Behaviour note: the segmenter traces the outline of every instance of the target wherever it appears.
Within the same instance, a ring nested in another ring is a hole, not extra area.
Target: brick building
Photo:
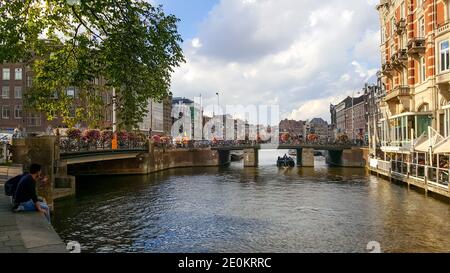
[[[286,120],[281,120],[279,124],[279,132],[282,133],[288,133],[292,135],[301,136],[305,136],[306,132],[306,128],[305,123],[304,121],[300,121],[292,120],[284,119]]]
[[[381,30],[382,81],[386,88],[386,96],[380,104],[380,110],[383,114],[382,127],[382,150],[391,151],[410,152],[411,140],[427,133],[427,129],[430,125],[444,136],[448,136],[450,131],[450,102],[450,4],[449,0],[382,0],[377,7],[379,13]]]

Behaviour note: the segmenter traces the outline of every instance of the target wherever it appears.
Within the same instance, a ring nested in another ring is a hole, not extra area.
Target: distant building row
[[[333,139],[333,131],[329,123],[321,118],[314,118],[311,120],[306,121],[287,119],[280,121],[279,128],[280,133],[286,133],[296,137],[300,139],[305,139],[308,135],[313,134],[317,135],[321,141],[322,140],[327,141]]]
[[[336,105],[330,104],[331,124],[335,137],[338,138],[343,135],[347,136],[349,140],[358,140],[366,142],[369,142],[369,135],[375,134],[380,135],[382,125],[380,122],[382,115],[379,104],[385,94],[385,92],[381,82],[381,76],[379,73],[377,84],[372,85],[366,84],[362,91],[362,95],[355,97],[348,97]]]

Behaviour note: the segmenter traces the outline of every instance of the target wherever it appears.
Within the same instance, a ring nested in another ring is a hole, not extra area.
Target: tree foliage
[[[166,15],[161,6],[156,7],[143,0],[13,0],[0,3],[0,62],[25,62],[31,67],[34,74],[32,86],[26,96],[28,107],[45,113],[49,119],[60,117],[69,125],[80,122],[87,122],[93,127],[98,126],[98,122],[103,119],[106,93],[114,87],[116,91],[116,101],[119,127],[131,129],[141,122],[149,99],[161,100],[168,95],[172,70],[185,61],[180,44],[182,40],[177,30],[178,19],[172,15]],[[66,93],[68,87],[76,87],[78,95],[74,98]],[[105,79],[106,85],[97,84],[96,79]]]

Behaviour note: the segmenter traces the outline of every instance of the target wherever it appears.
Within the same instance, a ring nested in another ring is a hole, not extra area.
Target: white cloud
[[[202,45],[199,38],[196,38],[192,39],[191,43],[193,48],[198,48],[202,47]]]
[[[327,1],[305,0],[222,0],[208,15],[195,38],[185,43],[186,64],[176,70],[173,79],[173,90],[176,95],[191,97],[203,93],[204,103],[216,103],[215,92],[220,91],[222,104],[266,104],[279,102],[283,117],[288,116],[305,119],[317,116],[329,119],[329,102],[335,103],[363,87],[365,81],[375,74],[379,65],[378,16],[374,8],[375,2],[368,0],[331,0]]]

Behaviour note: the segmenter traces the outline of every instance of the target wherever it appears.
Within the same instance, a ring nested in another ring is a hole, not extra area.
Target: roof
[[[172,104],[177,104],[181,103],[182,104],[191,104],[195,102],[191,100],[186,98],[178,97],[174,97],[172,100]]]
[[[328,124],[326,121],[321,118],[313,118],[310,122],[310,124]]]
[[[450,138],[446,138],[445,140],[441,141],[441,143],[437,144],[433,152],[436,154],[450,154]]]

